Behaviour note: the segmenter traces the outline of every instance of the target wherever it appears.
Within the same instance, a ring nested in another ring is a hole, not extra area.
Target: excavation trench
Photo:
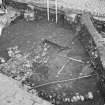
[[[22,52],[23,53],[31,53],[32,49],[35,48],[35,49],[39,48],[38,51],[40,48],[39,54],[42,53],[45,46],[48,47],[47,52],[46,59],[48,58],[47,62],[43,63],[37,62],[33,62],[32,64],[32,68],[31,68],[33,72],[31,76],[25,80],[24,79],[23,84],[32,86],[31,87],[31,89],[33,89],[37,90],[39,96],[47,100],[56,105],[69,105],[67,104],[74,105],[101,105],[103,104],[103,100],[101,96],[97,87],[97,76],[91,64],[86,64],[86,62],[90,60],[89,56],[78,38],[76,33],[72,30],[74,29],[73,25],[68,22],[64,19],[62,15],[58,17],[58,21],[57,25],[55,22],[55,18],[54,14],[48,23],[45,13],[44,16],[40,16],[40,10],[39,15],[39,16],[36,20],[32,21],[28,21],[28,22],[22,18],[18,19],[7,28],[4,29],[0,41],[0,56],[5,58],[8,63],[9,58],[10,59],[8,55],[7,48],[15,46],[19,46],[19,48]],[[76,102],[66,101],[67,98],[70,99],[77,93],[85,97],[85,101],[78,101]],[[91,100],[87,98],[87,93],[91,91],[93,94],[94,98]],[[34,55],[29,59],[33,59]],[[85,76],[81,79],[80,76]],[[6,71],[4,74],[7,75]],[[40,56],[43,58],[44,54],[43,56]],[[88,35],[87,38],[88,40]]]

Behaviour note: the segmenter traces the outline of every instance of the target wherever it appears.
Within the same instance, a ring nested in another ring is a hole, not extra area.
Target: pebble
[[[80,100],[80,96],[78,94],[76,97],[78,101]]]
[[[50,100],[52,97],[52,95],[49,95]]]
[[[0,58],[1,63],[5,63],[5,59],[4,58]]]
[[[65,98],[65,102],[70,102],[70,98]]]
[[[72,46],[73,45],[76,43],[72,42]]]
[[[71,101],[72,102],[74,102],[72,98]]]
[[[8,51],[9,56],[11,56],[12,53],[14,53],[10,50],[11,51]]]
[[[94,55],[94,52],[91,52],[92,55]]]
[[[36,55],[35,59],[39,59],[41,57],[37,56]]]
[[[93,99],[93,96],[92,92],[88,92],[88,97],[89,99]]]
[[[84,101],[84,96],[80,95],[80,100],[83,101]]]
[[[45,46],[44,51],[47,51],[47,48]]]
[[[76,96],[73,96],[71,100],[71,102],[77,102],[78,100]]]
[[[62,87],[61,84],[57,84],[57,85],[60,89]]]
[[[44,57],[43,60],[44,63],[47,63],[49,59],[49,57]]]
[[[45,51],[42,53],[42,57],[46,56],[46,52]]]
[[[79,101],[80,100],[80,96],[79,93],[76,93],[76,97]]]

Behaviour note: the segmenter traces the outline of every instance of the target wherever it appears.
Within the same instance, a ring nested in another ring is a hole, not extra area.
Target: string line
[[[91,77],[93,75],[88,75],[84,76],[80,76],[76,78],[69,79],[58,81],[49,82],[47,83],[35,86],[35,88],[36,88],[48,85],[59,83],[72,81],[85,78]]]

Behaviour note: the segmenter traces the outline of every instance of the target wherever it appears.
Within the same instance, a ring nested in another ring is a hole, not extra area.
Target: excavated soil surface
[[[69,79],[78,78],[82,72],[82,76],[90,74],[93,69],[94,68],[90,68],[90,66],[83,63],[88,60],[88,57],[85,52],[81,44],[76,37],[76,33],[73,33],[71,25],[70,25],[65,21],[61,19],[59,19],[58,25],[53,22],[49,22],[45,19],[42,19],[31,22],[27,22],[23,19],[21,19],[16,22],[12,24],[7,28],[4,29],[3,34],[0,39],[0,56],[4,57],[7,61],[9,59],[6,48],[18,45],[20,50],[23,52],[28,52],[31,47],[32,47],[33,43],[37,44],[46,39],[45,42],[50,48],[48,49],[48,53],[49,59],[47,63],[42,65],[38,64],[33,64],[33,67],[34,73],[30,81],[34,82],[34,87],[38,92],[40,97],[42,97],[45,99],[54,103],[56,103],[56,105],[84,105],[103,105],[103,100],[98,90],[96,85],[97,81],[96,75],[85,78],[73,80]],[[66,98],[70,98],[70,99],[76,94],[74,93],[78,93],[86,97],[86,94],[91,91],[93,94],[94,98],[91,100],[86,99],[84,102],[80,101],[71,103],[72,102],[66,102],[65,100]],[[72,60],[68,59],[71,57],[82,61],[84,62],[79,62],[74,60]],[[48,83],[47,85],[43,85],[41,84],[45,84]],[[65,67],[63,68],[64,63]],[[64,80],[65,80],[67,81],[65,83]],[[62,82],[59,82],[59,81],[63,81]],[[58,81],[58,82],[56,82],[54,81]],[[61,49],[64,48],[63,50]]]

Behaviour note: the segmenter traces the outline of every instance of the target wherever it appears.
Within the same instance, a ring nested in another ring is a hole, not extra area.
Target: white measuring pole
[[[57,0],[55,0],[55,5],[56,17],[56,24],[58,21],[58,14],[57,16],[58,13],[58,9],[57,11],[58,5]]]
[[[47,16],[48,22],[50,18],[49,11],[49,0],[47,0]]]
[[[0,5],[2,5],[2,0],[0,0]]]

